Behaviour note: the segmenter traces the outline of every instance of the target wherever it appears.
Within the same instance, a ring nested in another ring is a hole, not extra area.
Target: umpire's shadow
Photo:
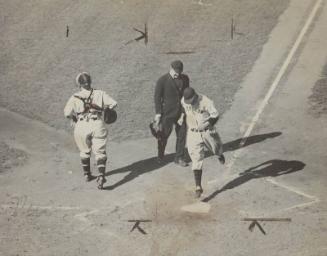
[[[123,179],[112,185],[104,187],[103,189],[106,190],[112,190],[128,182],[145,173],[147,173],[153,171],[162,167],[168,164],[173,161],[174,157],[175,154],[169,154],[165,156],[165,162],[161,164],[160,165],[157,161],[157,157],[154,157],[143,160],[136,162],[124,167],[116,169],[107,173],[106,172],[106,176],[110,176],[116,174],[122,173],[129,172]]]
[[[151,172],[164,166],[172,162],[173,162],[175,154],[170,154],[165,156],[165,164],[157,164],[157,158],[155,157],[150,158],[133,163],[127,166],[116,169],[106,173],[106,176],[110,176],[116,174],[129,172],[123,179],[112,185],[104,187],[103,189],[108,190],[112,190],[128,182],[145,173]],[[273,132],[269,133],[251,136],[246,138],[246,140],[242,139],[238,139],[224,144],[224,152],[233,151],[246,146],[257,143],[261,142],[267,139],[276,137],[282,134],[281,132]],[[241,145],[242,140],[246,142]],[[207,153],[206,157],[210,155]]]
[[[289,174],[298,171],[302,170],[305,166],[304,162],[298,161],[292,161],[280,160],[277,159],[273,160],[267,161],[254,167],[252,167],[245,171],[238,175],[240,176],[229,182],[220,189],[217,190],[202,200],[203,202],[207,202],[215,198],[219,194],[229,189],[232,189],[241,185],[253,179],[268,177],[274,177]]]

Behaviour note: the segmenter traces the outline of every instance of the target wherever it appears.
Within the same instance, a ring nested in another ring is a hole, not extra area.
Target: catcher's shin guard
[[[97,165],[99,173],[99,175],[97,179],[98,187],[98,189],[103,189],[103,185],[106,181],[105,176],[106,163],[106,159],[101,159],[97,160]]]
[[[86,181],[88,182],[92,180],[92,177],[90,169],[90,158],[83,158],[85,159],[81,159],[82,166],[84,175]]]
[[[202,174],[202,170],[193,170],[194,174],[195,184],[196,188],[195,193],[196,197],[199,198],[203,192],[203,190],[201,184]]]

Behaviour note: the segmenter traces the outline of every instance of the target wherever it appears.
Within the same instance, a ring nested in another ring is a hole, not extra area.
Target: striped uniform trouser
[[[202,170],[203,162],[205,155],[205,148],[207,148],[212,154],[220,156],[223,152],[222,142],[218,133],[215,129],[207,130],[202,132],[198,132],[192,131],[188,128],[187,137],[187,146],[188,152],[192,161],[192,170]]]

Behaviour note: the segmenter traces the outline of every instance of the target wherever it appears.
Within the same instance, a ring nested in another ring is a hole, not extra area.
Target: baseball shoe
[[[225,165],[225,158],[223,154],[219,156],[218,157],[219,162],[223,165],[224,163]]]
[[[100,175],[97,177],[98,189],[102,190],[103,189],[103,185],[106,181],[105,177],[103,176],[105,175]]]
[[[200,198],[202,193],[203,193],[203,190],[201,186],[197,186],[195,192],[195,196],[196,198]]]
[[[94,177],[89,173],[88,174],[84,174],[85,181],[88,182],[92,181]]]
[[[176,164],[182,167],[187,167],[188,165],[189,164],[182,159],[175,159],[174,163],[175,161],[175,165]]]

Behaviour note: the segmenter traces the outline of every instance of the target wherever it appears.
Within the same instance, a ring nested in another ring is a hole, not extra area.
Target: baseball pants
[[[94,120],[92,119],[87,120],[81,120],[76,123],[74,131],[74,138],[77,146],[80,152],[81,159],[89,159],[91,155],[91,151],[93,151],[98,168],[99,167],[103,165],[105,166],[105,163],[107,159],[106,153],[107,133],[108,133],[104,123],[101,119]]]
[[[187,133],[187,146],[190,157],[192,161],[192,170],[202,170],[203,162],[205,155],[205,148],[207,148],[212,154],[220,156],[223,152],[222,142],[218,133],[216,130],[209,130],[201,132],[194,132],[189,129]]]

